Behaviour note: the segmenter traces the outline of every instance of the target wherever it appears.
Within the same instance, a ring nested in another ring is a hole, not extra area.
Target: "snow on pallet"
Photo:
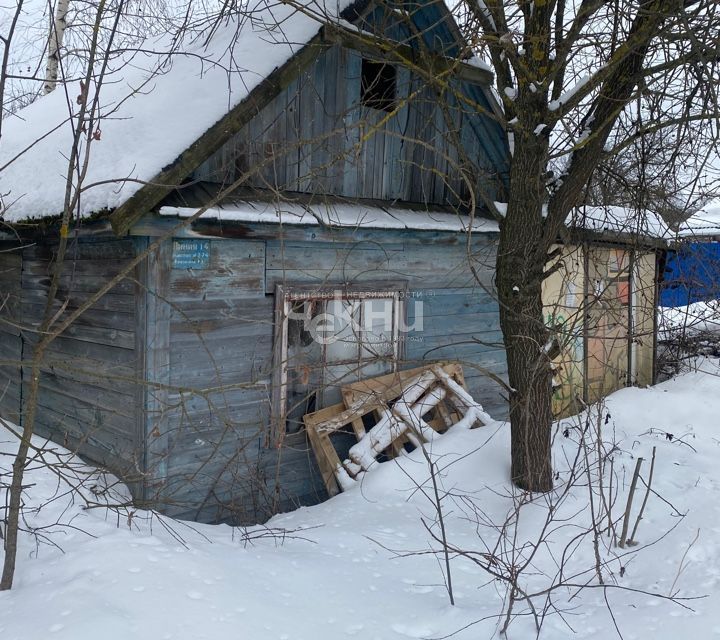
[[[401,456],[407,443],[415,447],[421,446],[452,426],[468,428],[489,423],[492,419],[470,395],[465,387],[462,367],[456,363],[438,363],[432,365],[363,380],[342,388],[343,402],[303,416],[307,432],[326,487],[331,496],[354,485],[384,452],[389,457]],[[347,460],[341,461],[330,438],[341,431],[346,433],[351,430],[358,442],[350,448]]]

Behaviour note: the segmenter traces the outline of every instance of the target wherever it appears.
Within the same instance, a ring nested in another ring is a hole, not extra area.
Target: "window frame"
[[[396,371],[404,355],[404,341],[400,339],[400,326],[407,324],[407,281],[372,281],[372,282],[352,284],[327,284],[320,286],[305,283],[297,284],[276,284],[273,341],[273,359],[271,406],[271,421],[268,444],[279,447],[287,433],[286,425],[287,421],[289,336],[288,326],[290,308],[293,302],[313,300],[332,300],[339,290],[342,294],[342,298],[362,300],[377,299],[393,299],[393,323],[392,334],[393,350],[391,371]]]

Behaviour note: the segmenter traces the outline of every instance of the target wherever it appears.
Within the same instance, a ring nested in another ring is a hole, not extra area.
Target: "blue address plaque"
[[[180,269],[207,269],[209,265],[210,251],[210,240],[181,239],[173,239],[172,264],[173,268]]]

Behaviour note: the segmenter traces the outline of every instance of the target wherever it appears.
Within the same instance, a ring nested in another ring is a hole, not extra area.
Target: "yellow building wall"
[[[638,253],[635,257],[633,280],[633,342],[632,347],[633,351],[631,383],[640,386],[646,386],[653,383],[655,316],[656,312],[655,301],[656,258],[654,253]]]
[[[629,384],[642,385],[652,384],[655,319],[655,254],[651,252],[637,252],[632,255],[630,249],[598,245],[567,245],[553,248],[560,253],[546,267],[555,271],[545,280],[543,287],[544,317],[546,325],[557,340],[559,349],[553,360],[555,367],[553,401],[553,411],[556,418],[574,414],[582,409],[583,401],[592,403]]]
[[[588,310],[587,333],[587,400],[593,403],[628,384],[630,309],[630,252],[624,248],[591,246],[588,250]]]
[[[555,366],[552,404],[554,416],[572,415],[583,408],[577,398],[583,398],[583,325],[582,310],[585,272],[584,267],[583,248],[578,246],[553,247],[561,254],[547,265],[547,269],[557,269],[543,282],[544,319],[557,341],[560,353],[552,360]]]

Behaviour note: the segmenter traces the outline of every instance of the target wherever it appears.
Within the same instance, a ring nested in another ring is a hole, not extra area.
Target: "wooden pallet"
[[[303,419],[311,446],[316,457],[323,481],[330,496],[336,495],[340,490],[337,477],[343,467],[342,463],[331,441],[331,436],[349,426],[359,442],[366,434],[363,417],[368,414],[373,412],[375,408],[371,403],[361,402],[348,408],[343,403],[335,404],[306,415]]]
[[[444,432],[449,426],[470,419],[477,421],[476,412],[469,416],[470,407],[479,407],[472,399],[465,388],[462,367],[456,363],[439,363],[361,381],[342,388],[344,403],[334,405],[304,416],[304,422],[325,486],[331,496],[360,477],[383,451],[391,455],[402,452],[407,441],[418,447],[432,437],[432,432]],[[350,429],[354,434],[360,446],[352,446],[349,460],[341,461],[331,441],[332,435]],[[365,427],[366,420],[374,425],[368,432]]]
[[[402,394],[408,383],[426,371],[432,366],[439,366],[456,382],[466,389],[462,367],[459,363],[438,362],[433,365],[424,366],[367,379],[343,386],[341,390],[345,406],[350,406],[364,399],[372,398],[377,405],[376,414],[383,409],[393,404]],[[427,420],[428,424],[437,431],[443,432],[462,417],[444,400],[436,405],[431,411],[432,415]]]

